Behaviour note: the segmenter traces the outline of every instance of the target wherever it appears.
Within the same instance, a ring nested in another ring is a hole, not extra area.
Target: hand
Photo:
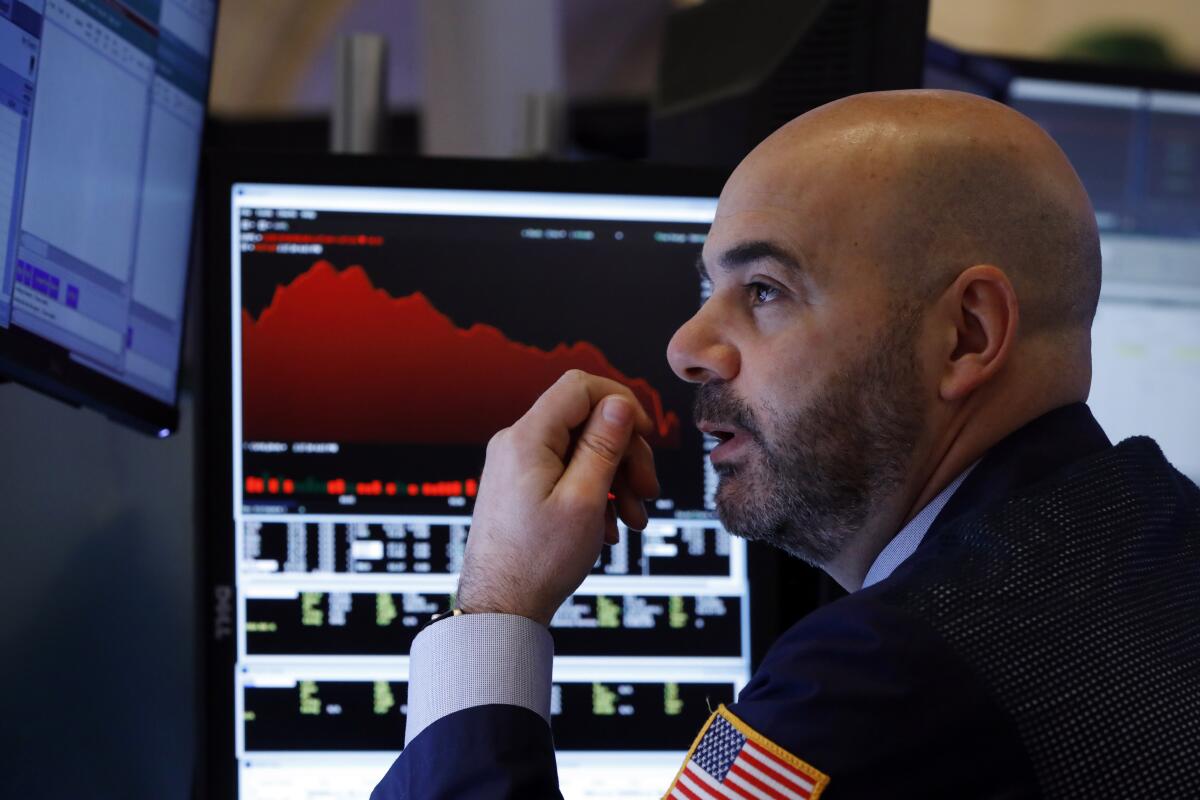
[[[652,432],[653,423],[627,386],[573,369],[547,390],[518,422],[496,434],[489,443],[457,594],[457,606],[467,613],[492,612],[519,614],[547,625],[560,605],[581,583],[595,563],[603,544],[618,541],[617,516],[632,529],[643,530],[648,520],[643,500],[657,496],[659,489],[650,448],[643,437]]]

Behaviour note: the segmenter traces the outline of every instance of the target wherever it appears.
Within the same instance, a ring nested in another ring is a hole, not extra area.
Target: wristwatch
[[[430,619],[421,626],[421,631],[435,623],[441,620],[462,615],[466,613],[460,608],[456,607],[451,609],[433,614]]]

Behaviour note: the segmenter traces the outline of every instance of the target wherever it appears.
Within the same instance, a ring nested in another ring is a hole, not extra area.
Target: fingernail
[[[632,418],[632,409],[629,403],[622,398],[616,397],[610,397],[604,401],[604,405],[602,411],[605,420],[618,425],[628,424]]]

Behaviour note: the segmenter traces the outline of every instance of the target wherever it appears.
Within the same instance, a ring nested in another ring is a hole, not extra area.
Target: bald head
[[[1099,242],[1092,208],[1080,181],[1060,148],[1033,121],[999,103],[958,92],[915,90],[856,95],[822,107],[800,117],[773,134],[746,159],[731,182],[764,181],[785,192],[789,180],[803,187],[817,180],[832,188],[827,208],[839,230],[829,230],[827,255],[835,266],[849,247],[879,263],[900,300],[925,300],[949,285],[960,272],[973,265],[988,264],[1002,268],[1012,281],[1020,303],[1022,335],[1053,332],[1086,337],[1098,299],[1100,280]]]
[[[1035,123],[1000,105],[962,93],[915,91],[859,95],[816,109],[783,127],[747,156],[726,182],[701,258],[712,290],[696,314],[675,333],[667,352],[676,374],[699,385],[697,421],[723,440],[709,456],[718,473],[717,510],[728,529],[817,563],[847,588],[857,588],[885,543],[944,487],[1008,434],[1054,408],[1085,399],[1090,385],[1090,326],[1100,286],[1098,238],[1088,197],[1062,152]]]

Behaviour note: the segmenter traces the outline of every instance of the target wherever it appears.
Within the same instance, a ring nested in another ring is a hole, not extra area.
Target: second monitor
[[[715,481],[702,436],[691,423],[693,390],[671,373],[664,355],[670,335],[696,310],[707,288],[694,267],[715,209],[720,176],[659,170],[440,163],[392,167],[393,178],[354,184],[355,163],[342,161],[329,170],[305,168],[329,182],[290,183],[259,167],[232,167],[215,187],[229,233],[228,303],[221,314],[228,343],[228,428],[223,435],[227,481],[213,566],[235,591],[234,640],[210,662],[210,689],[230,699],[224,713],[234,737],[211,751],[214,763],[236,763],[236,775],[209,773],[212,780],[253,799],[308,785],[298,796],[364,796],[385,771],[403,744],[408,648],[425,619],[451,602],[488,439],[516,419],[567,369],[579,368],[628,385],[655,421],[654,444],[662,488],[645,533],[622,532],[621,544],[605,549],[585,583],[551,622],[556,645],[553,725],[565,797],[660,796],[711,706],[732,700],[751,674],[748,547],[722,529],[714,514]]]

